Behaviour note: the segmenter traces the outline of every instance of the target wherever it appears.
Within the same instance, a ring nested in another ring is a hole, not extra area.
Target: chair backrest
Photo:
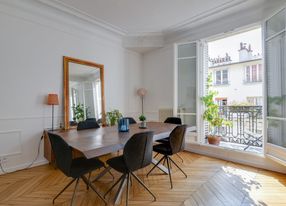
[[[180,125],[182,124],[181,118],[177,117],[168,117],[164,122],[164,123],[168,123]]]
[[[84,121],[95,121],[96,123],[96,118],[88,118]]]
[[[87,129],[100,128],[100,127],[97,122],[92,120],[87,120],[89,121],[83,121],[78,123],[77,130],[83,130]]]
[[[134,171],[145,167],[150,164],[151,164],[152,159],[153,141],[153,132],[149,131],[149,132],[138,133],[133,135],[127,142],[124,148],[123,152],[123,156],[127,167],[130,171]]]
[[[48,134],[53,152],[55,156],[56,162],[57,167],[66,175],[69,176],[70,174],[70,170],[72,162],[72,150],[70,146],[59,136],[55,134],[49,133]]]
[[[172,151],[173,154],[175,154],[183,150],[185,145],[185,135],[187,126],[185,125],[182,125],[178,126],[174,129],[173,130],[170,135],[170,144]]]
[[[124,117],[124,119],[128,119],[129,120],[129,124],[136,124],[137,123],[134,118],[130,117]]]

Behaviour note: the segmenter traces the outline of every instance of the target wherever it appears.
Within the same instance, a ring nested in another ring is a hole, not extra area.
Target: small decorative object
[[[139,119],[141,122],[139,128],[147,128],[146,119],[146,117],[142,114],[139,118]]]
[[[73,108],[73,113],[74,115],[73,120],[77,122],[78,123],[82,121],[84,121],[84,105],[82,104],[78,104],[77,106],[73,105],[72,110]]]
[[[128,132],[129,130],[129,119],[124,118],[120,118],[118,121],[118,128],[119,132]]]
[[[54,105],[59,105],[59,101],[58,96],[57,94],[48,94],[47,104],[50,105],[52,105],[52,132],[54,129]]]
[[[209,144],[218,145],[219,145],[221,140],[221,136],[219,135],[219,131],[222,126],[227,126],[231,127],[232,123],[220,117],[219,110],[219,106],[214,102],[214,98],[217,93],[216,91],[208,91],[207,95],[202,97],[201,99],[203,102],[206,108],[203,114],[203,119],[208,122],[210,132],[206,137],[208,140]],[[208,89],[211,84],[211,78],[209,75],[208,79],[208,83],[207,87]]]
[[[141,110],[142,114],[144,114],[144,106],[143,108],[144,104],[144,97],[147,93],[147,90],[143,88],[141,88],[137,90],[138,97],[139,95],[141,98],[142,106],[141,104],[142,108],[142,112]]]
[[[109,126],[113,126],[117,123],[120,118],[122,118],[122,114],[118,111],[120,110],[115,109],[111,111],[106,113],[106,115],[108,123]]]

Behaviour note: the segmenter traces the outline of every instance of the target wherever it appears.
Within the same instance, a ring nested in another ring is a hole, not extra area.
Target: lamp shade
[[[147,90],[145,88],[141,88],[137,90],[137,94],[142,97],[143,97],[147,94]]]
[[[48,94],[48,102],[47,100],[48,105],[59,105],[59,101],[58,96],[57,94]]]

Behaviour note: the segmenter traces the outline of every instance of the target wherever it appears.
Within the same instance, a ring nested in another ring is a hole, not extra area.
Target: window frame
[[[253,64],[245,66],[244,67],[244,83],[248,84],[249,83],[257,83],[262,82],[263,77],[262,76],[263,72],[263,68],[262,63],[256,63],[258,64]],[[256,80],[253,79],[253,71],[255,65],[256,67]],[[249,72],[248,74],[248,70],[249,68]],[[248,77],[249,75],[249,79],[248,81]]]
[[[214,82],[213,84],[214,86],[227,85],[229,84],[229,73],[228,69],[229,70],[228,68],[223,68],[225,69],[218,69],[213,71],[213,76]],[[227,80],[228,81],[224,81],[224,73],[226,70]],[[217,81],[217,75],[218,71],[220,75],[220,82]]]

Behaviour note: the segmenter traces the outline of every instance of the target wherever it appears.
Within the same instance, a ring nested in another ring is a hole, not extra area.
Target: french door
[[[200,101],[200,97],[202,96],[203,86],[202,82],[201,82],[204,69],[200,69],[207,65],[207,59],[205,62],[201,61],[208,58],[197,58],[199,57],[207,55],[207,50],[203,46],[204,45],[200,40],[195,42],[191,42],[179,44],[175,44],[175,62],[174,85],[175,90],[174,93],[174,106],[173,111],[174,115],[179,117],[182,119],[183,123],[192,126],[192,130],[187,133],[186,139],[186,143],[201,143],[201,136],[202,126],[203,122],[200,113],[201,115],[202,105]]]
[[[176,58],[174,79],[175,85],[175,91],[174,92],[175,96],[174,107],[173,111],[174,115],[180,117],[182,120],[183,124],[187,124],[193,126],[197,126],[197,100],[196,102],[197,94],[197,42],[188,42],[190,43],[177,44],[175,47]],[[196,137],[194,135],[192,138],[187,135],[186,141],[196,141]]]
[[[286,64],[286,38],[285,34],[286,28],[286,10],[284,9],[277,13],[267,20],[265,21],[264,28],[264,37],[265,59],[265,83],[266,81],[265,90],[266,99],[265,102],[267,106],[265,113],[267,124],[267,128],[265,128],[265,133],[267,137],[265,140],[266,146],[266,155],[271,158],[283,164],[286,164]]]

